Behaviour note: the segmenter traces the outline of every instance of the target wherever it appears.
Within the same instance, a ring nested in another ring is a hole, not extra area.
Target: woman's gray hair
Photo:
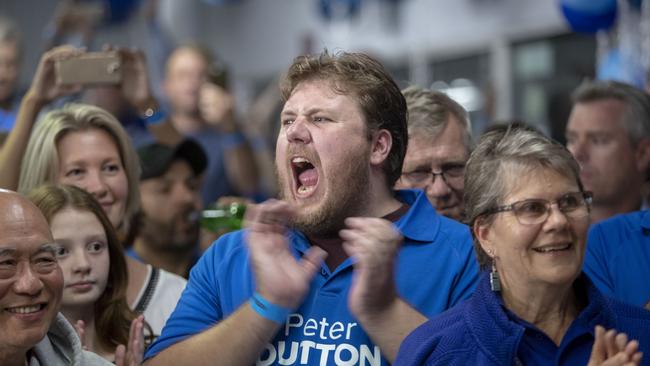
[[[128,194],[123,221],[116,228],[121,235],[125,235],[130,230],[129,226],[139,210],[139,188],[140,168],[139,159],[128,135],[118,120],[111,114],[103,109],[91,105],[70,103],[62,108],[48,112],[37,125],[29,140],[25,155],[22,161],[18,189],[19,193],[26,194],[33,189],[45,183],[56,183],[57,175],[59,171],[59,157],[57,144],[67,133],[99,129],[105,131],[111,136],[117,146],[128,184]]]
[[[465,186],[464,197],[466,216],[472,229],[477,225],[491,224],[493,216],[484,214],[488,211],[503,204],[508,193],[517,183],[511,180],[519,175],[523,171],[541,168],[549,168],[571,179],[575,179],[581,192],[584,189],[579,177],[579,166],[569,151],[561,144],[547,137],[534,128],[521,124],[499,125],[490,129],[481,136],[466,165],[464,178]],[[491,265],[492,260],[482,248],[477,238],[474,236],[474,246],[480,266],[485,269]]]

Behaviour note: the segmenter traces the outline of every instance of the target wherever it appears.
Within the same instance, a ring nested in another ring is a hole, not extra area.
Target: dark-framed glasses
[[[430,170],[422,169],[418,169],[411,171],[402,173],[401,178],[407,183],[412,185],[423,186],[430,183],[434,183],[437,176],[441,176],[447,185],[454,186],[458,186],[463,183],[465,164],[449,164],[442,167],[441,171],[437,172]]]
[[[529,199],[518,201],[508,205],[499,206],[485,212],[485,214],[492,214],[501,212],[512,211],[519,223],[525,225],[532,225],[539,224],[545,221],[549,216],[553,205],[556,204],[559,210],[569,219],[577,219],[585,217],[589,214],[593,193],[588,192],[571,192],[564,195],[554,201],[550,201],[543,199]]]

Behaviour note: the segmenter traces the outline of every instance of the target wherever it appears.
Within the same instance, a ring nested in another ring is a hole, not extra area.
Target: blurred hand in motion
[[[361,319],[366,319],[375,316],[381,316],[382,312],[386,310],[398,300],[394,277],[395,258],[403,240],[401,235],[390,221],[380,218],[358,217],[345,219],[346,228],[340,231],[339,235],[343,241],[344,250],[354,259],[354,269],[353,280],[348,299],[349,305],[353,314]]]
[[[272,303],[286,308],[295,309],[300,305],[308,292],[311,280],[319,269],[326,256],[326,252],[316,246],[312,246],[301,259],[296,259],[292,253],[287,235],[288,231],[287,224],[295,214],[295,207],[283,201],[275,200],[270,200],[257,205],[251,205],[247,208],[244,221],[244,225],[246,229],[245,240],[250,252],[251,262],[258,293]]]

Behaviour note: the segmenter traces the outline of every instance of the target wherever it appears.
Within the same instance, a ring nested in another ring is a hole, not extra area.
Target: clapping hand
[[[638,351],[639,343],[635,340],[629,340],[626,334],[616,332],[613,328],[607,331],[601,326],[596,326],[595,333],[595,339],[588,366],[637,366],[641,363],[642,353]]]
[[[136,366],[141,365],[144,355],[144,315],[140,315],[132,321],[130,328],[128,344],[127,346],[123,345],[117,345],[115,352],[115,359],[114,363],[118,366]]]
[[[249,251],[258,293],[272,303],[290,309],[298,307],[308,292],[310,283],[327,254],[320,248],[313,246],[305,254],[302,259],[296,259],[290,249],[290,245],[287,235],[287,223],[295,214],[295,207],[283,201],[275,200],[270,200],[261,204],[248,206],[245,214],[244,225],[246,229],[246,241]]]
[[[339,235],[343,240],[343,247],[347,254],[355,259],[353,281],[348,300],[350,308],[355,315],[361,317],[379,315],[397,300],[397,291],[395,287],[394,276],[395,257],[403,239],[401,235],[390,221],[384,219],[366,217],[364,218],[349,218],[345,220],[346,228],[340,231]]]
[[[144,355],[144,315],[139,315],[131,322],[128,342],[127,346],[121,344],[116,347],[114,355],[114,363],[118,366],[136,366],[141,365]],[[78,320],[74,325],[75,330],[80,339],[82,348],[87,351],[95,351],[89,349],[86,343],[85,336],[85,325],[82,320]]]

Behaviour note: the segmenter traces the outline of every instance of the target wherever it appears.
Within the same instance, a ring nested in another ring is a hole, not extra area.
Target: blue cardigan
[[[613,328],[640,342],[640,350],[645,353],[641,364],[650,366],[650,311],[604,297],[593,285],[586,276],[581,276],[576,282],[575,288],[581,288],[587,304],[570,326],[559,347],[555,346],[543,333],[505,309],[499,295],[490,290],[488,274],[484,272],[476,291],[470,299],[432,319],[418,328],[407,337],[401,346],[394,365],[521,365],[539,364],[540,356],[546,365],[587,365],[594,339],[594,326],[601,325],[608,329]],[[541,342],[549,343],[557,350],[551,359],[546,355],[534,354],[537,350],[549,347]],[[530,343],[539,342],[539,346]]]

